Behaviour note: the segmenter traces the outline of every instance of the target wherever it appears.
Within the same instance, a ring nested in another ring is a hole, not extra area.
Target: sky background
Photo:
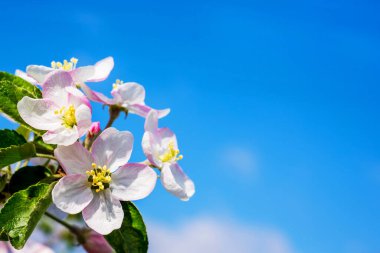
[[[108,95],[116,78],[138,82],[146,87],[146,103],[158,109],[171,107],[171,114],[160,121],[160,126],[169,126],[177,135],[183,159],[180,164],[196,184],[196,195],[188,202],[182,202],[166,192],[160,184],[148,198],[136,202],[146,220],[153,253],[237,252],[248,253],[380,253],[380,121],[379,117],[380,1],[329,0],[309,1],[112,1],[6,1],[1,2],[0,70],[11,72],[31,64],[49,65],[52,60],[60,61],[74,57],[79,59],[78,66],[88,65],[108,56],[114,56],[115,67],[107,81],[90,84],[93,89]],[[131,114],[126,120],[119,118],[115,125],[119,129],[133,131],[135,138],[132,161],[144,160],[141,145],[144,120]],[[108,115],[95,103],[93,120],[100,120],[105,125]],[[14,127],[4,119],[0,119],[1,128]]]

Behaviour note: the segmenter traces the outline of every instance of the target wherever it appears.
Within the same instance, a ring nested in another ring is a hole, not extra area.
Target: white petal
[[[31,126],[37,129],[46,130],[55,129],[61,125],[61,120],[54,114],[54,110],[59,107],[52,101],[48,99],[33,99],[29,97],[24,97],[18,102],[17,107],[18,111],[22,119]]]
[[[94,142],[92,148],[92,153],[96,162],[100,167],[105,165],[112,171],[116,170],[119,167],[126,164],[130,158],[133,146],[133,136],[130,132],[126,131],[119,131],[114,128],[107,128],[102,132]]]
[[[155,142],[154,141],[153,133],[146,131],[143,136],[142,141],[142,145],[143,151],[150,163],[157,167],[162,167],[162,162],[159,158],[160,153],[161,151],[161,147]]]
[[[159,145],[164,148],[165,153],[166,151],[169,146],[169,144],[173,144],[174,148],[177,149],[178,149],[177,139],[175,134],[173,133],[171,129],[167,128],[160,128],[154,133],[155,139],[159,141]]]
[[[75,143],[69,146],[59,146],[54,150],[54,154],[57,158],[60,164],[67,174],[81,174],[85,175],[85,172],[92,169],[91,165],[94,161],[92,156],[89,151],[82,146],[79,142],[75,142]]]
[[[70,73],[75,83],[83,83],[85,82],[93,76],[94,76],[95,72],[95,67],[93,66],[83,66],[85,67],[80,67],[70,71]]]
[[[137,83],[132,82],[128,82],[120,85],[117,85],[115,89],[111,92],[114,97],[117,98],[127,104],[144,104],[145,94],[145,90],[143,86]]]
[[[43,135],[42,137],[44,142],[48,143],[49,144],[54,144],[67,146],[72,144],[78,140],[79,136],[77,126],[75,126],[72,128],[67,128],[63,126],[60,126],[60,127],[54,130],[50,130]]]
[[[27,74],[33,78],[40,84],[42,84],[49,73],[50,73],[56,70],[55,69],[44,66],[38,65],[29,65],[26,70]]]
[[[115,99],[112,99],[107,97],[101,93],[97,92],[96,92],[92,90],[84,83],[83,84],[82,82],[81,87],[83,91],[90,100],[102,103],[111,105],[116,103]]]
[[[47,76],[46,80],[43,84],[43,89],[42,93],[44,98],[48,98],[50,99],[60,106],[67,106],[68,104],[68,92],[66,91],[66,87],[70,87],[73,85],[73,81],[69,73],[65,71],[55,71]]]
[[[84,104],[85,105],[91,109],[91,106],[89,101],[85,95],[79,90],[75,87],[71,87],[66,87],[65,90],[67,91],[68,95],[68,104],[73,105],[75,108],[80,106]]]
[[[136,200],[144,198],[150,194],[153,190],[155,186],[157,179],[157,175],[152,168],[144,164],[134,163],[136,164],[128,164],[121,167],[115,172],[112,175],[112,180],[110,186],[112,195],[120,200],[125,201],[129,201]]]
[[[73,175],[68,175],[61,178],[55,186],[52,192],[52,196],[54,204],[60,209],[65,212],[71,214],[75,214],[81,212],[90,203],[93,198],[93,194],[88,184],[87,180],[87,176],[83,175],[75,174]]]
[[[145,121],[145,127],[144,125],[145,131],[155,132],[158,128],[158,115],[157,111],[153,110],[151,110],[148,114]]]
[[[75,113],[76,117],[78,132],[78,133],[80,137],[87,133],[90,128],[92,123],[91,120],[91,109],[85,105],[83,104],[77,108],[76,109]]]
[[[182,170],[179,165],[175,163],[176,164],[165,164],[162,169],[161,174],[161,181],[166,190],[179,198],[184,201],[187,201],[195,192],[195,187],[193,182]]]
[[[146,118],[148,114],[151,110],[156,110],[146,105],[138,104],[133,104],[131,105],[127,105],[127,110],[128,108],[129,113],[136,114],[142,117]],[[160,118],[164,117],[170,113],[170,109],[165,109],[161,110],[157,110],[158,114],[158,118]]]
[[[15,75],[34,85],[37,85],[37,81],[33,78],[27,75],[28,74],[22,71],[17,69],[15,72]]]
[[[108,77],[114,66],[114,61],[112,57],[108,57],[99,61],[94,65],[95,71],[94,75],[90,77],[87,81],[90,82],[97,82],[105,80]]]
[[[124,214],[120,201],[115,198],[113,198],[109,189],[94,194],[94,198],[87,207],[83,210],[82,214],[85,221],[88,226],[97,232],[104,235],[109,233],[116,229],[120,228],[123,220]]]

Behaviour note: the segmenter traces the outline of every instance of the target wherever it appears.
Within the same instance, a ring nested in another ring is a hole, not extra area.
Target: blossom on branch
[[[124,110],[128,111],[128,113],[136,114],[140,116],[145,118],[152,109],[150,106],[145,105],[145,90],[143,86],[137,83],[133,82],[127,82],[125,83],[119,80],[116,80],[116,83],[113,84],[113,88],[111,92],[113,98],[109,98],[101,93],[91,90],[87,85],[83,84],[81,87],[90,100],[102,103],[108,105],[116,105],[120,107]],[[170,113],[170,109],[158,110],[159,119],[160,118],[164,117]]]
[[[84,220],[89,227],[101,234],[107,234],[121,227],[124,215],[120,201],[131,201],[144,198],[150,194],[155,187],[157,176],[153,169],[146,165],[134,163],[128,164],[127,163],[131,155],[133,143],[133,137],[131,133],[127,131],[119,131],[114,128],[107,128],[98,137],[93,144],[90,152],[77,142],[70,146],[58,146],[54,153],[67,175],[60,179],[54,188],[52,194],[55,205],[63,211],[72,214],[82,212]]]
[[[74,85],[79,85],[85,82],[99,82],[104,80],[108,77],[114,66],[114,62],[113,57],[106,57],[93,65],[85,66],[77,68],[78,59],[74,58],[71,58],[70,61],[65,60],[61,62],[52,61],[50,67],[39,65],[31,65],[27,66],[26,73],[19,70],[16,71],[16,75],[34,84],[38,84],[43,85],[48,75],[53,72],[60,71],[64,71],[69,73],[74,81]]]
[[[182,200],[187,201],[195,192],[195,187],[193,182],[183,171],[177,162],[183,158],[179,153],[176,136],[169,128],[158,128],[158,113],[153,110],[147,116],[145,124],[145,131],[142,142],[142,145],[144,152],[150,163],[161,171],[161,181],[166,190],[173,194]]]
[[[49,144],[70,145],[74,143],[77,139],[86,134],[91,125],[91,106],[88,99],[77,89],[73,87],[73,79],[69,73],[63,71],[59,71],[50,74],[47,78],[43,85],[44,87],[42,93],[43,99],[35,99],[28,97],[24,97],[18,102],[17,107],[19,114],[24,121],[34,128],[47,131],[42,137],[44,141]]]

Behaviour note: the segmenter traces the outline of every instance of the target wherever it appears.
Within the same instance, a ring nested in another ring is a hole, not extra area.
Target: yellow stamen
[[[55,69],[59,69],[67,71],[70,71],[76,68],[76,63],[77,65],[78,59],[73,57],[69,60],[71,61],[64,60],[63,63],[61,62],[52,61],[51,63],[51,67]]]
[[[183,155],[180,155],[180,151],[179,150],[174,148],[174,142],[172,141],[168,144],[167,151],[163,154],[159,156],[159,158],[162,162],[177,161],[183,159]]]
[[[122,80],[118,79],[116,79],[115,83],[113,85],[113,89],[115,89],[120,85],[124,83]]]
[[[92,164],[92,169],[88,171],[85,172],[88,176],[88,180],[91,184],[91,189],[95,190],[95,192],[99,192],[105,189],[109,188],[109,184],[112,180],[111,177],[111,173],[109,169],[108,170],[106,166],[98,166],[97,164],[93,163]]]
[[[63,125],[68,128],[72,128],[73,126],[77,124],[76,119],[75,113],[75,109],[73,105],[70,105],[66,111],[66,107],[64,106],[59,109],[54,111],[54,114],[59,115],[61,115],[62,119],[62,125]]]

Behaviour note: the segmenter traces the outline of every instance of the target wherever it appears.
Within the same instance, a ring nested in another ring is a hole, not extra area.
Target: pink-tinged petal
[[[62,167],[68,175],[75,174],[81,174],[86,175],[85,172],[92,169],[93,158],[89,151],[82,146],[79,142],[75,142],[75,143],[69,146],[58,146],[54,151],[54,155],[56,156]]]
[[[99,82],[104,80],[108,77],[114,66],[114,61],[112,57],[108,57],[99,61],[94,65],[95,71],[94,75],[90,77],[87,81],[90,82]]]
[[[54,114],[54,109],[58,108],[52,100],[46,99],[33,99],[29,97],[24,97],[18,102],[17,107],[18,111],[22,119],[28,124],[33,127],[37,129],[46,130],[50,130],[58,128],[61,124],[61,120],[58,116]]]
[[[153,133],[149,132],[145,132],[142,139],[142,145],[143,151],[145,155],[151,164],[157,167],[162,167],[162,162],[159,158],[160,153],[161,149],[159,145],[154,140],[154,138]]]
[[[144,124],[145,131],[155,132],[158,128],[158,115],[157,111],[151,109],[147,116],[145,122],[145,126]]]
[[[42,137],[44,142],[48,144],[54,144],[68,146],[76,142],[79,137],[77,126],[75,126],[72,128],[67,128],[63,126],[60,126],[59,128],[52,130],[47,131]]]
[[[195,187],[193,181],[190,179],[188,177],[177,163],[172,164],[165,164],[161,171],[161,181],[165,189],[182,200],[185,201],[189,200],[190,196],[191,198],[195,192]]]
[[[113,196],[120,200],[125,201],[131,201],[140,199],[144,198],[150,194],[153,190],[155,186],[157,179],[157,175],[152,168],[144,164],[133,163],[135,164],[128,164],[121,167],[112,174],[112,180],[110,185],[111,191]]]
[[[119,167],[126,164],[130,158],[133,146],[133,136],[130,132],[126,131],[119,131],[114,128],[107,128],[102,132],[94,142],[92,146],[92,153],[97,165],[102,166],[106,165],[112,172],[116,170]]]
[[[101,130],[100,123],[98,120],[97,122],[93,122],[90,127],[89,132],[92,136],[98,134]]]
[[[22,71],[17,69],[15,72],[15,75],[34,85],[37,85],[38,83],[35,79],[27,75],[28,74]]]
[[[42,89],[43,98],[48,98],[50,99],[60,106],[67,106],[68,104],[68,94],[66,88],[66,87],[70,87],[73,85],[73,81],[69,73],[65,71],[55,71],[50,74],[47,77],[44,83],[43,84],[43,91]]]
[[[89,99],[93,101],[102,103],[110,105],[115,104],[116,102],[115,100],[107,97],[101,93],[97,92],[94,91],[89,88],[86,84],[82,83],[81,86],[81,87],[83,91]]]
[[[80,67],[70,71],[70,73],[75,83],[79,83],[80,84],[87,81],[89,79],[95,74],[95,67],[93,66],[83,66],[85,67]]]
[[[91,126],[91,112],[90,108],[83,104],[77,108],[76,109],[75,113],[77,124],[78,133],[80,137],[87,133]]]
[[[90,108],[90,110],[92,109],[91,106],[90,102],[87,98],[81,91],[74,87],[67,87],[65,88],[68,94],[68,104],[71,104],[75,106],[73,107],[78,107],[83,104]]]
[[[133,82],[128,82],[115,86],[117,87],[113,89],[111,93],[114,97],[126,104],[130,105],[131,104],[144,104],[145,94],[145,90],[143,86],[137,83]]]
[[[88,226],[97,232],[104,235],[109,233],[116,229],[120,228],[124,217],[124,213],[120,201],[117,199],[112,197],[110,190],[108,189],[95,194],[93,199],[88,206],[84,209],[82,213],[84,220]]]
[[[83,248],[89,253],[112,253],[114,252],[113,248],[112,248],[104,237],[104,236],[92,230],[91,230],[86,233],[85,234],[86,239],[84,244],[82,244]]]
[[[55,186],[52,192],[52,196],[54,204],[60,209],[65,212],[71,214],[75,214],[80,212],[86,207],[87,207],[92,200],[94,196],[88,184],[87,180],[87,176],[78,174],[68,175],[61,178]]]
[[[142,117],[146,118],[149,112],[154,109],[146,105],[140,104],[134,104],[130,105],[127,105],[127,110],[128,108],[129,113],[136,114]],[[165,109],[161,110],[156,110],[158,113],[158,118],[160,118],[164,117],[170,113],[170,109]]]
[[[45,66],[37,65],[29,65],[26,70],[27,74],[34,79],[41,85],[43,84],[48,74],[57,70]]]
[[[165,152],[169,145],[169,144],[173,144],[174,149],[178,149],[177,139],[175,134],[173,133],[171,129],[167,128],[159,128],[154,135],[159,143],[159,145],[165,149]]]

